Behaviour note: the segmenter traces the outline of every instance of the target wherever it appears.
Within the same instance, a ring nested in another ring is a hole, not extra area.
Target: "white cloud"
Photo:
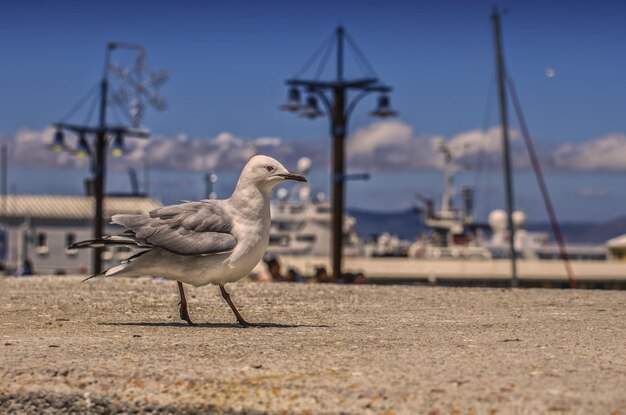
[[[280,138],[276,137],[261,137],[254,139],[254,141],[255,145],[260,146],[270,146],[275,147],[281,145],[282,140]]]
[[[410,126],[400,121],[395,120],[378,122],[357,130],[349,139],[347,143],[347,155],[349,167],[371,171],[391,172],[439,169],[443,168],[444,158],[442,154],[438,149],[438,142],[444,139],[453,154],[457,164],[475,166],[479,164],[484,168],[501,168],[501,141],[500,130],[497,126],[486,131],[472,130],[455,135],[449,139],[436,135],[416,135]],[[516,168],[527,168],[527,162],[521,149],[517,147],[513,149],[513,161]],[[512,140],[517,140],[518,134],[514,129],[510,133]]]
[[[502,144],[501,131],[500,127],[493,127],[486,131],[474,130],[460,133],[454,136],[449,140],[448,145],[457,157],[462,157],[475,155],[482,152],[489,154],[500,154],[502,151]],[[518,132],[513,129],[509,129],[509,136],[512,141],[516,141],[519,136]]]
[[[626,171],[626,135],[619,133],[615,133],[577,144],[567,143],[558,148],[553,154],[553,162],[556,168],[561,170],[576,171],[607,171],[611,172]]]
[[[411,126],[398,120],[378,122],[358,129],[347,139],[346,156],[349,169],[373,172],[403,172],[442,169],[443,157],[437,148],[437,141],[445,139],[459,166],[496,170],[501,170],[501,140],[499,127],[494,127],[486,131],[474,130],[463,132],[446,139],[437,135],[416,134]],[[120,170],[132,165],[142,165],[145,159],[149,160],[151,168],[161,170],[198,172],[211,171],[238,171],[254,151],[276,157],[289,167],[294,168],[297,160],[304,155],[311,158],[316,168],[328,168],[330,140],[283,140],[278,137],[261,136],[254,138],[242,138],[228,132],[223,132],[213,137],[190,137],[184,134],[173,136],[154,136],[149,139],[127,139],[127,154],[122,158],[109,158],[111,168]],[[547,170],[576,171],[626,171],[626,135],[613,134],[578,144],[566,144],[551,152],[545,151],[540,164]],[[42,130],[21,129],[11,138],[3,138],[9,145],[11,161],[35,168],[88,168],[88,160],[76,158],[70,153],[55,154],[48,149],[54,134],[53,127]],[[517,132],[511,129],[513,166],[518,169],[529,168],[528,157]],[[76,147],[76,137],[67,135],[68,147]]]
[[[410,126],[399,121],[384,121],[375,123],[363,128],[357,129],[347,141],[346,155],[348,160],[348,164],[351,168],[362,169],[368,171],[384,171],[388,172],[438,168],[433,155],[433,137],[417,137]]]
[[[53,153],[50,149],[55,131],[53,128],[47,128],[42,131],[27,129],[22,129],[17,132],[9,146],[10,156],[10,160],[18,162],[30,167],[38,168],[57,167],[83,167],[88,165],[88,159],[76,157],[69,153]],[[77,143],[76,136],[69,135],[66,140],[67,144],[70,148],[75,148]]]
[[[124,169],[132,165],[143,165],[145,159],[149,160],[151,168],[156,169],[180,171],[239,171],[245,162],[253,155],[254,151],[275,156],[295,164],[295,160],[305,155],[313,157],[315,162],[319,163],[326,160],[326,147],[303,142],[293,142],[282,145],[279,137],[263,137],[248,139],[241,138],[227,132],[223,132],[214,137],[205,137],[191,138],[183,133],[172,137],[154,136],[148,139],[126,139],[126,154],[121,158],[109,157],[110,166],[114,169]],[[41,130],[21,129],[11,139],[3,138],[9,145],[10,161],[34,168],[87,168],[90,160],[78,158],[69,152],[53,153],[50,149],[55,131],[54,127]],[[76,148],[77,138],[68,132],[66,139],[67,148]]]
[[[192,171],[227,170],[239,169],[253,155],[253,150],[248,142],[229,133],[223,132],[212,138],[191,138],[182,134],[172,138],[158,136],[145,140],[128,140],[128,153],[122,158],[114,161],[117,163],[126,163],[139,164],[148,159],[152,168],[165,170]]]

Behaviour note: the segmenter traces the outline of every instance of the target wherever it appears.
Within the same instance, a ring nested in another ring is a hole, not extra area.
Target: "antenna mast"
[[[508,231],[509,243],[511,258],[511,287],[518,287],[515,245],[515,229],[512,218],[514,207],[513,187],[510,156],[508,120],[506,94],[506,73],[502,48],[500,18],[500,13],[495,6],[491,16],[493,28],[495,44],[496,60],[496,67],[498,82],[498,91],[502,133],[503,149],[503,159],[505,178],[505,189]]]

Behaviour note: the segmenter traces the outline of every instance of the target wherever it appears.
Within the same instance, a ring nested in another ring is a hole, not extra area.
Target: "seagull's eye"
[[[274,167],[270,165],[266,166],[266,170],[269,172],[272,172],[274,169]]]

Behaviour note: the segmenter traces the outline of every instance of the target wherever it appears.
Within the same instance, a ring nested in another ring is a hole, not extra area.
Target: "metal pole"
[[[94,214],[94,239],[101,239],[103,235],[103,225],[104,185],[106,154],[106,100],[108,86],[106,79],[103,79],[101,85],[101,100],[100,107],[99,130],[96,136],[94,172],[95,213]],[[93,253],[93,274],[100,273],[102,269],[102,262],[101,258],[102,248],[96,248]]]
[[[7,212],[6,207],[7,209],[8,181],[8,152],[6,144],[2,144],[1,152],[2,176],[1,188],[2,202],[2,220]],[[3,224],[6,225],[6,223]]]
[[[522,133],[531,161],[544,203],[550,219],[552,229],[556,240],[558,244],[561,257],[564,263],[569,282],[570,288],[576,288],[577,286],[569,256],[556,214],[539,161],[533,142],[530,135],[516,90],[511,78],[508,78],[509,90],[515,111],[516,111]]]
[[[345,183],[347,179],[345,173],[345,138],[347,134],[348,119],[357,103],[370,92],[378,92],[385,93],[390,92],[390,88],[379,83],[378,79],[374,78],[358,79],[351,81],[344,80],[344,42],[346,34],[342,26],[338,26],[335,33],[336,39],[336,79],[331,81],[309,80],[295,78],[287,80],[287,84],[291,87],[290,92],[296,87],[303,87],[310,93],[318,95],[325,105],[330,121],[330,131],[333,141],[331,158],[332,157],[331,187],[332,191],[332,221],[331,250],[332,271],[335,278],[341,278],[342,272],[343,218],[345,202]],[[349,89],[362,91],[348,103],[348,93]],[[293,103],[282,108],[296,112],[307,108],[298,105],[293,109]],[[395,113],[387,108],[383,115],[391,115]],[[316,112],[310,116],[314,118],[322,113]]]
[[[344,153],[344,141],[346,133],[345,106],[346,91],[344,86],[336,86],[333,91],[332,131],[333,139],[333,172],[332,176],[333,182],[332,207],[332,261],[333,275],[336,280],[342,277],[342,255],[343,233],[344,189],[345,160]],[[337,29],[337,77],[340,82],[343,78],[343,44],[344,30],[340,25]]]
[[[8,153],[6,144],[2,144],[0,159],[2,175],[1,182],[1,188],[2,204],[0,207],[1,211],[0,213],[1,225],[4,239],[3,243],[4,253],[4,257],[0,259],[6,265],[9,259],[8,256],[9,237],[8,228],[7,194],[8,190]]]
[[[117,46],[113,43],[109,43],[106,48],[104,74],[101,83],[100,93],[99,126],[96,136],[95,155],[95,159],[93,165],[95,202],[94,217],[94,228],[93,233],[94,239],[101,239],[103,235],[104,197],[105,182],[106,156],[106,117],[108,86],[108,74],[111,50]],[[93,254],[93,273],[96,274],[102,272],[102,248],[95,248]]]
[[[513,184],[512,180],[510,156],[509,142],[508,119],[506,103],[506,86],[505,82],[506,74],[502,49],[500,19],[500,15],[498,9],[494,8],[491,18],[492,20],[495,43],[496,67],[498,82],[498,89],[501,123],[503,147],[503,159],[505,178],[505,188],[509,243],[511,258],[511,287],[518,287],[515,245],[515,230],[512,218],[514,206]]]
[[[343,51],[344,29],[342,26],[339,26],[336,31],[337,31],[337,78],[339,81],[343,80],[343,71],[344,73],[343,64]]]
[[[335,278],[341,278],[342,262],[343,226],[343,216],[345,193],[344,184],[345,166],[344,145],[344,141],[346,133],[345,128],[345,88],[338,87],[334,89],[334,104],[332,117],[333,149],[333,184],[332,207],[333,216],[332,219],[332,244],[333,274]]]

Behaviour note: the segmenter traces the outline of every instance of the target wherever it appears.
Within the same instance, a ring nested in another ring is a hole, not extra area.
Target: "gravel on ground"
[[[238,283],[227,286],[245,318],[263,325],[251,328],[240,328],[216,287],[187,288],[190,313],[199,325],[192,328],[178,319],[176,283],[157,279],[100,278],[81,283],[79,277],[0,278],[0,413],[137,413],[312,414],[626,414],[626,293],[620,291],[462,288],[278,283]]]

